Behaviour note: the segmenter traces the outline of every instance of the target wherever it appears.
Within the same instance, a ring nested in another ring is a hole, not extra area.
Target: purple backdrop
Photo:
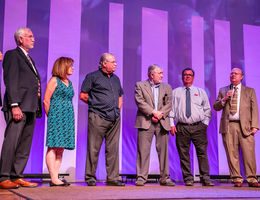
[[[79,52],[78,64],[79,75],[76,82],[79,82],[78,91],[86,74],[97,69],[98,60],[101,54],[110,50],[115,52],[122,83],[124,89],[122,117],[122,136],[121,173],[136,174],[136,167],[137,131],[134,127],[136,108],[134,100],[134,87],[136,82],[144,79],[145,65],[158,61],[165,70],[165,81],[175,88],[181,85],[181,72],[184,67],[191,66],[196,70],[196,83],[207,91],[212,106],[215,101],[219,88],[228,83],[230,69],[232,65],[245,69],[245,84],[256,88],[258,99],[260,94],[260,89],[255,80],[259,80],[260,76],[254,68],[260,65],[259,52],[260,1],[226,0],[141,0],[97,0],[93,1],[81,0],[81,10],[73,10],[69,13],[64,12],[64,16],[70,14],[76,23],[80,23],[80,30],[75,30],[81,34],[75,39],[75,35],[67,36],[72,42],[74,39]],[[23,0],[19,2],[26,7],[23,19],[32,30],[36,38],[35,48],[30,52],[42,77],[43,92],[45,89],[48,75],[49,51],[50,16],[55,16],[55,12],[50,9],[50,1]],[[220,135],[218,133],[219,115],[213,110],[213,116],[209,125],[208,134],[209,144],[208,149],[210,169],[210,174],[228,174],[228,169]],[[75,163],[77,180],[84,180],[86,152],[87,124],[87,105],[78,100],[77,145]],[[42,173],[44,159],[44,133],[45,121],[44,117],[37,121],[30,158],[25,173]],[[12,27],[11,20],[16,18],[20,12],[4,8],[15,0],[0,0],[0,49],[5,51],[4,42],[9,41],[5,46],[13,46],[13,30],[6,29]],[[175,138],[171,136],[169,146],[170,173],[173,179],[182,180],[179,160],[175,143]],[[106,175],[105,171],[104,148],[102,147],[96,176],[100,179],[105,179]],[[155,20],[154,31],[146,19],[149,12],[160,21],[160,14],[163,20],[166,16],[165,27],[161,30],[160,25]],[[166,47],[166,57],[162,57],[165,52],[161,55],[151,48],[159,47],[162,39],[162,48]],[[63,30],[75,28],[69,23],[59,24],[67,27]],[[73,0],[52,0],[63,4]],[[73,16],[81,11],[81,19],[73,17]],[[58,45],[60,41],[52,41],[52,45]],[[117,25],[111,24],[118,17]],[[260,148],[256,148],[258,156],[260,152]],[[199,173],[195,165],[194,166],[195,173]],[[258,158],[256,163],[260,166],[260,162]],[[150,56],[154,57],[149,63]],[[59,31],[57,35],[64,34]],[[160,34],[159,39],[155,34]],[[190,153],[193,155],[193,148]],[[5,35],[5,30],[9,37]],[[64,159],[74,159],[68,157]],[[118,32],[114,30],[118,28]]]

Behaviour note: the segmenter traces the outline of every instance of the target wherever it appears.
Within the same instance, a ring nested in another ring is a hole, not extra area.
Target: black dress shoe
[[[125,186],[125,184],[120,181],[107,181],[106,185],[109,186]]]
[[[251,187],[257,187],[255,188],[260,187],[260,184],[257,182],[253,182],[255,183],[248,183],[248,186]]]
[[[202,186],[214,186],[214,183],[212,181],[206,180],[208,181],[203,181],[202,184]]]
[[[96,182],[92,180],[87,182],[88,186],[96,186]]]
[[[69,186],[65,183],[61,184],[54,184],[52,181],[49,183],[50,187],[59,186]]]
[[[68,182],[64,179],[61,181],[65,184],[67,185],[65,186],[70,186],[70,183]]]

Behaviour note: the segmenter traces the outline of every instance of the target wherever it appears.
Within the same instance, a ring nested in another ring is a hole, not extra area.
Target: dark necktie
[[[190,92],[190,88],[187,87],[186,90],[186,116],[188,119],[191,115],[191,103]]]
[[[230,113],[233,115],[237,113],[237,104],[238,94],[238,90],[237,92],[238,88],[236,87],[234,87],[234,93],[232,98],[231,101]]]

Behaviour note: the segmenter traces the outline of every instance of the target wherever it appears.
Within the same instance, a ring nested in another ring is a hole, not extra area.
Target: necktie
[[[190,92],[190,88],[187,87],[186,90],[186,116],[188,119],[191,115],[191,103]]]
[[[26,56],[31,65],[31,66],[33,70],[37,76],[38,86],[38,90],[37,95],[38,93],[38,98],[41,98],[41,87],[40,80],[39,80],[37,72],[30,57],[29,58],[29,54],[26,55]]]
[[[236,87],[234,87],[234,92],[233,96],[231,100],[230,113],[233,115],[237,113],[237,105],[238,91],[237,92],[238,88]]]
[[[29,58],[29,54],[26,55],[28,56],[26,56],[31,65],[32,68],[35,73],[37,74],[36,70],[30,57]]]

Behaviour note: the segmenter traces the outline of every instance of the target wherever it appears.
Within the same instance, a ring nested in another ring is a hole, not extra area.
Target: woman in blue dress
[[[75,149],[75,128],[74,111],[72,101],[74,94],[72,83],[68,78],[69,75],[72,75],[73,71],[73,59],[66,57],[59,57],[55,62],[52,71],[52,77],[49,81],[47,85],[43,101],[45,112],[48,118],[47,121],[47,132],[46,145],[48,148],[46,155],[46,162],[51,178],[50,186],[67,186],[70,184],[65,181],[58,178],[58,175],[62,160],[62,156],[65,149],[71,150]]]

